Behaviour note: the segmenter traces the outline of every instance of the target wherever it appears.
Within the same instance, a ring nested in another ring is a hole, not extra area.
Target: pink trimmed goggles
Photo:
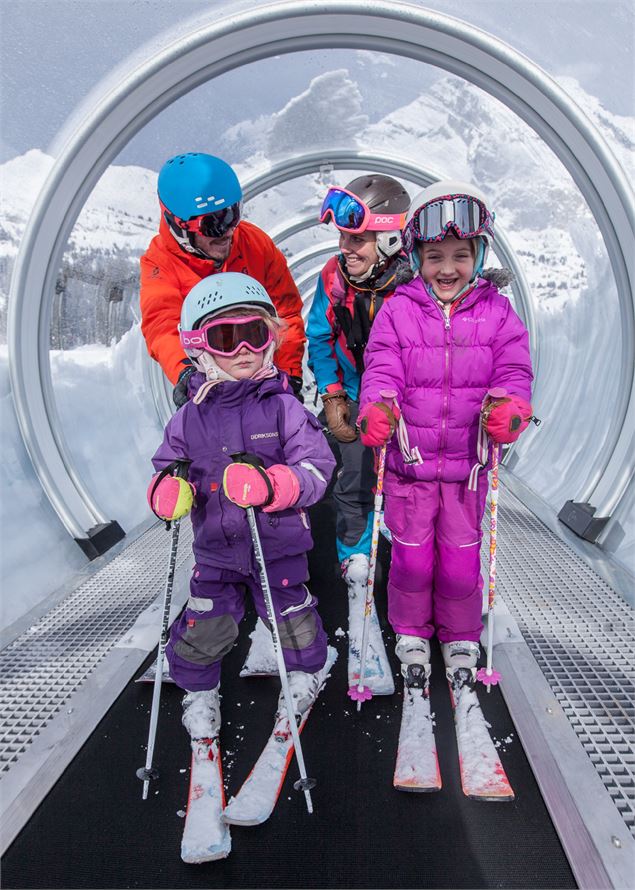
[[[213,320],[197,330],[179,332],[181,344],[185,350],[201,350],[227,357],[235,356],[244,345],[251,351],[257,353],[263,352],[273,341],[273,334],[261,316],[242,316],[240,317],[225,317]]]
[[[390,231],[401,230],[405,224],[406,214],[373,213],[367,205],[352,193],[342,188],[330,187],[322,205],[319,219],[320,223],[328,222],[330,217],[338,229],[354,234],[366,231]]]
[[[450,229],[460,239],[474,238],[482,234],[493,234],[494,217],[483,203],[473,196],[455,194],[440,197],[425,204],[416,210],[405,228],[403,235],[404,248],[409,253],[413,251],[415,241],[434,242],[443,240]]]

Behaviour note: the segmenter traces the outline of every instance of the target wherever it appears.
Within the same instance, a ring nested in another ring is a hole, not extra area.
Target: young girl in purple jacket
[[[157,472],[177,461],[190,460],[187,483],[158,473],[147,490],[151,508],[163,519],[179,519],[192,506],[195,563],[186,608],[172,628],[166,651],[172,679],[185,690],[183,722],[193,739],[217,737],[220,727],[219,686],[222,659],[233,647],[244,612],[246,591],[251,593],[258,616],[268,622],[245,507],[261,507],[255,513],[296,711],[303,715],[319,689],[318,672],[326,665],[327,641],[314,598],[308,589],[307,551],[313,546],[306,508],[321,499],[336,464],[318,421],[297,401],[285,375],[278,372],[271,359],[279,345],[282,327],[275,308],[263,285],[245,274],[229,272],[204,278],[189,292],[183,304],[180,329],[181,343],[199,373],[191,379],[195,395],[168,421],[163,442],[152,459]],[[246,462],[233,463],[231,456],[242,451],[261,459],[265,472]]]
[[[372,447],[387,444],[385,479],[385,522],[392,534],[392,556],[388,588],[388,615],[397,636],[396,650],[407,683],[410,665],[422,665],[428,678],[430,671],[430,639],[435,633],[440,641],[449,681],[468,670],[474,683],[482,624],[482,579],[480,575],[480,546],[488,483],[489,449],[515,440],[530,421],[532,371],[527,331],[508,300],[482,272],[494,220],[483,194],[468,184],[444,181],[423,190],[412,202],[404,234],[404,244],[416,275],[412,282],[400,286],[374,322],[366,352],[358,422],[363,443]]]

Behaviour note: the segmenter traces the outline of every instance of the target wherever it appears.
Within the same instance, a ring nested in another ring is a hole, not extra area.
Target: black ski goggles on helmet
[[[241,217],[241,203],[238,202],[220,210],[187,220],[182,220],[169,212],[164,206],[163,210],[171,217],[176,226],[189,233],[200,234],[209,238],[219,238],[224,236],[229,229],[237,225]]]
[[[440,197],[425,204],[416,210],[404,231],[404,246],[407,252],[411,252],[415,241],[432,242],[441,241],[451,229],[458,239],[471,239],[483,234],[493,235],[493,226],[494,218],[482,201],[472,196],[456,194]]]

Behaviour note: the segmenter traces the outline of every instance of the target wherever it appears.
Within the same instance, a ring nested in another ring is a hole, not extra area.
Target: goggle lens
[[[415,212],[410,223],[414,239],[426,242],[441,240],[451,228],[459,238],[471,238],[488,231],[491,233],[493,219],[486,208],[480,201],[470,196],[457,195],[440,198],[425,205]]]
[[[237,203],[210,214],[200,217],[190,222],[197,224],[197,228],[204,237],[215,238],[222,237],[230,227],[237,225],[240,219],[240,204]]]
[[[203,327],[207,345],[210,350],[225,354],[230,354],[236,351],[244,344],[254,351],[259,351],[265,348],[271,341],[271,334],[264,320],[259,318],[243,322],[231,321]]]
[[[354,196],[340,189],[330,188],[324,200],[320,215],[320,222],[325,222],[329,214],[338,228],[348,231],[355,232],[361,231],[369,213],[368,209]]]
[[[232,356],[245,346],[254,352],[260,352],[267,348],[272,341],[272,333],[264,320],[258,316],[239,318],[223,318],[205,325],[201,329],[194,331],[180,331],[181,344],[186,349],[201,349],[214,353],[226,356]]]

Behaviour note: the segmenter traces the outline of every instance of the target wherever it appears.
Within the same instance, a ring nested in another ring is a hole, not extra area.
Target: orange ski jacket
[[[153,238],[146,252],[140,259],[141,273],[140,292],[141,326],[150,356],[157,361],[170,381],[175,385],[184,367],[185,354],[180,343],[177,327],[180,321],[182,303],[193,286],[203,278],[221,271],[242,272],[258,280],[266,289],[279,314],[289,324],[284,340],[274,359],[277,367],[295,377],[302,377],[302,361],[306,337],[301,313],[302,302],[284,256],[266,233],[253,224],[241,220],[234,233],[230,255],[221,270],[217,270],[214,261],[201,259],[183,251],[171,234],[165,220],[161,219],[159,234]]]

